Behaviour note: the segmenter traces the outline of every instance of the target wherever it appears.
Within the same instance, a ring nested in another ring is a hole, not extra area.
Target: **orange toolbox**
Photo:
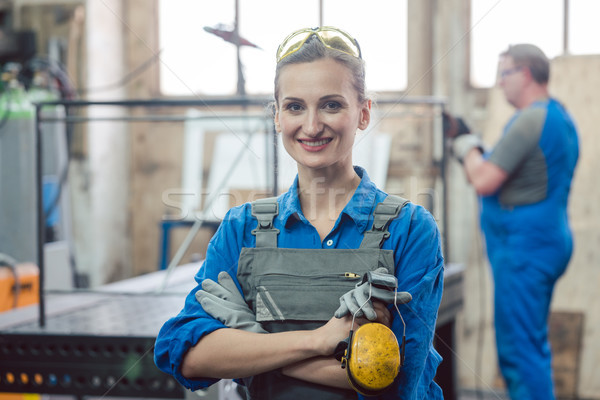
[[[0,312],[7,311],[16,308],[39,303],[39,270],[36,264],[30,263],[22,263],[16,265],[14,269],[6,266],[0,266]]]

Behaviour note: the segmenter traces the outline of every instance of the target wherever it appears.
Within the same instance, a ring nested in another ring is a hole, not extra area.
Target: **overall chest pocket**
[[[300,321],[328,321],[339,306],[339,298],[345,293],[355,287],[365,273],[383,266],[393,273],[393,256],[390,250],[371,249],[325,250],[301,249],[243,248],[238,267],[238,279],[243,289],[245,297],[254,311],[258,322],[295,320]]]

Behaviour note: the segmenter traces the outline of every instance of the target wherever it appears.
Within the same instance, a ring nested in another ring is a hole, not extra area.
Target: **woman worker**
[[[378,397],[393,399],[442,399],[441,389],[433,380],[441,358],[432,345],[437,314],[443,287],[443,261],[439,231],[431,214],[420,205],[383,202],[394,198],[375,186],[364,169],[352,164],[352,149],[357,130],[364,130],[370,122],[371,100],[366,96],[364,64],[358,42],[343,31],[332,27],[298,30],[288,36],[278,48],[274,93],[275,103],[275,125],[286,150],[297,163],[298,175],[288,191],[275,199],[244,204],[229,211],[209,244],[204,262],[195,278],[199,285],[187,296],[184,309],[164,324],[156,340],[155,363],[191,390],[207,387],[222,378],[234,378],[244,385],[248,399],[355,399],[364,396],[354,390],[334,354],[339,343],[347,338],[351,329],[372,321],[389,326],[400,342],[406,334],[405,361],[393,383]],[[397,282],[398,292],[390,297],[372,288],[366,291],[362,279],[368,271]],[[401,315],[395,311],[394,297]]]

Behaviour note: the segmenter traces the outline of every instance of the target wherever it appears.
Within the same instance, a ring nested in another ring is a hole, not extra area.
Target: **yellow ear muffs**
[[[404,363],[406,338],[406,325],[398,307],[397,296],[397,281],[394,276],[392,280],[384,274],[378,274],[375,270],[364,274],[362,283],[368,282],[370,286],[368,299],[352,314],[352,325],[347,339],[339,343],[334,352],[335,357],[341,361],[342,368],[346,369],[349,382],[354,390],[366,396],[374,396],[380,394],[392,385],[399,372],[400,368]],[[393,305],[397,312],[403,327],[401,347],[399,346],[396,336],[391,329],[380,323],[367,323],[362,325],[354,332],[354,324],[356,315],[371,298],[371,290],[373,286],[380,288],[386,288],[394,291],[394,298]],[[403,292],[403,304],[411,300],[410,293]]]
[[[355,332],[351,331],[348,340],[348,347],[342,361],[342,366],[346,368],[348,379],[353,389],[362,394],[368,396],[378,395],[390,386],[398,374],[402,362],[398,342],[394,333],[385,325],[378,323],[368,323],[359,327]]]

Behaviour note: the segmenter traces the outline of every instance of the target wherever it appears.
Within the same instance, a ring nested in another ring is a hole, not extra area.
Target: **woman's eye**
[[[296,103],[291,103],[286,106],[287,111],[288,110],[293,111],[300,111],[302,108],[300,104]]]
[[[336,110],[340,108],[341,107],[340,103],[332,101],[330,102],[325,103],[324,108],[328,110]]]
[[[302,105],[299,103],[290,103],[285,106],[286,111],[287,110],[292,111],[298,111],[302,110]]]

